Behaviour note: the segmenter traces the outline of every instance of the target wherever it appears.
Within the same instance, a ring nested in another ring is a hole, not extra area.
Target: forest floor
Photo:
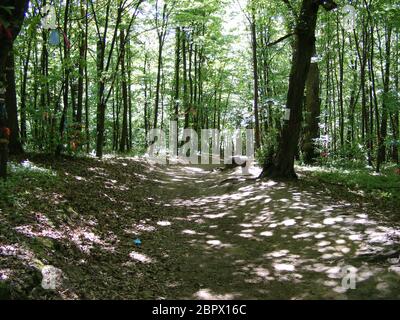
[[[243,177],[240,170],[220,170],[215,167],[175,165],[162,166],[140,159],[112,157],[102,161],[90,158],[69,158],[51,159],[42,155],[28,155],[29,160],[14,166],[10,182],[0,184],[0,298],[63,299],[358,299],[384,298],[400,299],[400,222],[393,217],[400,214],[396,209],[379,206],[341,187],[317,181],[300,168],[300,180],[295,182],[256,181],[257,168],[253,168],[253,177]],[[50,264],[63,272],[63,283],[55,291],[42,289],[40,268]],[[343,266],[352,266],[357,269],[356,289],[345,289],[342,285]],[[139,247],[133,243],[138,237],[143,242]]]

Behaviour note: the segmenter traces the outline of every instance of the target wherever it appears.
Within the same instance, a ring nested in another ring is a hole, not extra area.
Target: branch
[[[266,46],[269,47],[273,46],[281,42],[295,34],[295,32],[288,34],[272,42],[267,44]]]

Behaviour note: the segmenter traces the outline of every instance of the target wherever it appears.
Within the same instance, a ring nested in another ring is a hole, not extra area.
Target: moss
[[[11,290],[10,285],[8,281],[0,281],[0,300],[10,300],[12,296],[11,295]]]

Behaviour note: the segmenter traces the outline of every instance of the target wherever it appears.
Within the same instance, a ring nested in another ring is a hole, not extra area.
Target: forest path
[[[42,155],[32,155],[24,167],[32,173],[21,173],[23,181],[10,199],[3,203],[0,209],[0,278],[11,283],[14,288],[11,297],[82,299],[299,299],[400,298],[400,264],[398,260],[400,237],[400,227],[381,213],[372,213],[368,206],[342,200],[334,188],[302,179],[297,182],[279,182],[255,180],[258,171],[253,167],[253,177],[242,177],[241,169],[221,171],[212,166],[158,165],[139,159],[113,157],[102,161],[90,158],[70,158],[52,159]],[[54,292],[41,290],[40,277],[32,277],[32,271],[43,265],[52,265],[62,270],[64,277],[63,285]],[[350,265],[358,269],[356,289],[343,289],[341,267]],[[138,238],[143,242],[137,247],[133,241]]]
[[[175,166],[157,167],[158,185],[153,190],[155,201],[183,209],[188,214],[165,217],[164,221],[158,222],[160,233],[174,234],[173,240],[165,236],[165,242],[172,245],[165,248],[174,263],[170,272],[177,278],[167,284],[166,298],[233,299],[297,299],[400,298],[399,250],[400,228],[378,216],[371,216],[359,205],[335,200],[321,187],[315,187],[293,182],[289,183],[255,180],[258,173],[256,168],[252,168],[253,178],[243,177],[240,168],[228,171],[215,170],[211,166]],[[350,265],[357,270],[356,290],[342,288],[343,267]]]

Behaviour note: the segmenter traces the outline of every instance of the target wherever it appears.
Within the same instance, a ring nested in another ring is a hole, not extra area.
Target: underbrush
[[[0,208],[3,208],[7,206],[14,206],[24,199],[24,195],[26,192],[27,186],[41,188],[51,187],[60,180],[55,172],[49,169],[37,166],[29,161],[24,161],[20,163],[12,162],[9,163],[7,180],[0,180]]]
[[[400,176],[398,173],[396,165],[388,165],[382,169],[381,173],[376,173],[373,169],[358,162],[350,162],[344,163],[343,161],[338,163],[331,163],[327,166],[314,168],[310,170],[311,176],[321,182],[345,187],[350,191],[359,195],[367,197],[371,200],[376,200],[392,206],[400,204]]]

